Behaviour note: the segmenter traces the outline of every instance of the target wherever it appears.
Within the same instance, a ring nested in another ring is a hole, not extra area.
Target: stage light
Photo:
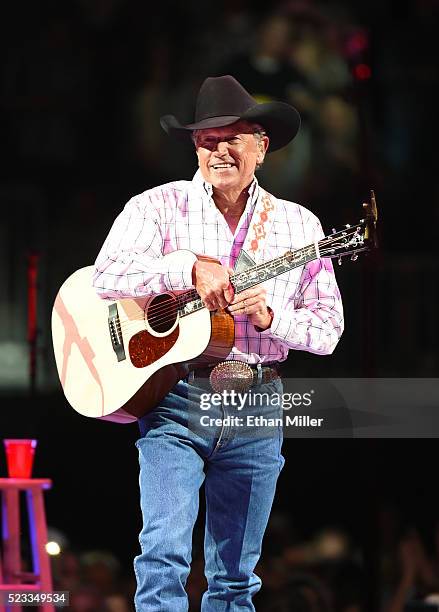
[[[349,56],[354,56],[364,52],[367,47],[368,47],[369,43],[367,34],[363,31],[359,30],[354,33],[347,39],[346,44],[346,51]]]
[[[354,75],[356,79],[361,80],[366,80],[370,78],[371,76],[371,68],[366,64],[359,64],[355,66],[354,71]]]
[[[46,551],[49,555],[54,556],[59,555],[61,552],[61,548],[59,544],[57,542],[53,541],[48,541],[50,542],[47,542],[45,547]]]

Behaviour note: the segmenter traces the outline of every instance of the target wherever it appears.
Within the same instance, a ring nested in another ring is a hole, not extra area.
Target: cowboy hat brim
[[[172,137],[187,140],[194,130],[228,126],[240,120],[258,123],[263,127],[270,139],[268,152],[272,152],[286,146],[296,135],[300,126],[300,116],[294,107],[282,102],[269,102],[267,103],[257,104],[239,115],[223,115],[206,118],[196,123],[183,125],[172,115],[165,115],[160,118],[160,123],[165,132]]]

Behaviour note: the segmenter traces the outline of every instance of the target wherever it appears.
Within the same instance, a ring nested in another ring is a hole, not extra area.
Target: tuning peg
[[[348,230],[351,226],[350,224],[346,224],[345,226]]]
[[[341,254],[338,259],[338,265],[341,266],[342,264],[342,259]]]
[[[351,256],[351,261],[356,261],[358,259],[358,255],[359,254],[355,253]]]
[[[337,231],[336,228],[332,228],[332,232],[334,235]]]

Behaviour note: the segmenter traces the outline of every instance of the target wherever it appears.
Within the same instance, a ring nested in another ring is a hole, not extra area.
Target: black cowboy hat
[[[258,104],[254,98],[230,75],[206,78],[200,89],[197,99],[194,123],[183,125],[172,115],[161,116],[160,123],[167,134],[180,138],[189,138],[193,130],[227,126],[239,120],[244,120],[260,124],[269,136],[270,142],[268,151],[271,152],[281,148],[290,142],[297,134],[300,124],[300,115],[294,107],[282,102],[271,102]]]

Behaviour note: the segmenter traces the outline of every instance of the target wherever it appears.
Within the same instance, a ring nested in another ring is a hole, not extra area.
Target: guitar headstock
[[[370,203],[363,203],[363,207],[367,215],[355,225],[348,224],[340,231],[333,230],[333,232],[318,243],[321,258],[322,257],[337,258],[341,265],[341,257],[350,256],[353,262],[358,258],[358,253],[369,251],[378,247],[376,228],[376,224],[378,216],[375,195],[372,189]]]

